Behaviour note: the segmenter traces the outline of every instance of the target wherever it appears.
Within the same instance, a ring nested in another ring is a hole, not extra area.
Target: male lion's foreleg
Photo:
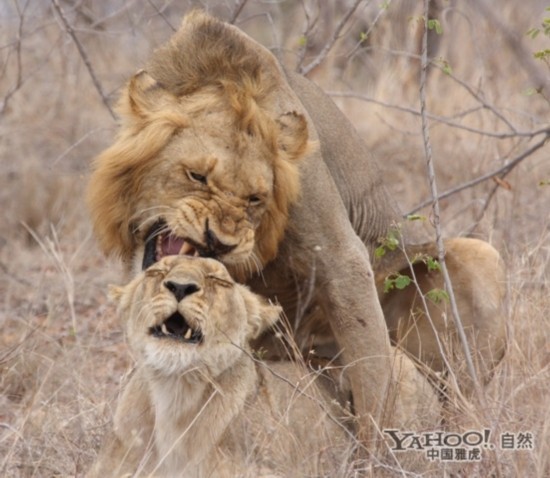
[[[354,410],[358,419],[358,435],[370,451],[375,450],[385,412],[385,399],[390,379],[391,365],[390,357],[391,351],[386,325],[375,287],[373,274],[366,249],[360,244],[355,243],[347,246],[345,251],[336,252],[326,256],[339,258],[338,264],[325,264],[329,269],[325,272],[332,278],[323,284],[324,307],[343,357],[347,375],[350,380],[353,397]],[[357,284],[361,284],[361,294],[357,293]]]

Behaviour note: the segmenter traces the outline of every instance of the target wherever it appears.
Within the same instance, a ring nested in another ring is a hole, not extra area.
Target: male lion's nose
[[[206,221],[205,234],[206,250],[201,252],[201,256],[205,257],[209,257],[216,258],[226,254],[230,252],[237,247],[234,245],[229,245],[222,242],[219,239],[212,229],[210,229],[209,224],[209,220]]]
[[[194,283],[190,283],[182,284],[176,282],[170,281],[165,281],[164,285],[175,297],[178,302],[182,300],[186,297],[194,293],[199,291],[200,289],[198,285]]]

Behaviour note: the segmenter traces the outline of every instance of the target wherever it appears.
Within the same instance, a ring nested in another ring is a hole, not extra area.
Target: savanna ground
[[[0,209],[0,476],[28,477],[81,476],[94,458],[115,405],[120,381],[132,366],[120,326],[106,297],[106,284],[125,281],[118,261],[104,259],[95,244],[83,198],[91,159],[111,141],[117,125],[109,110],[126,78],[141,66],[152,49],[166,39],[189,8],[198,6],[235,23],[329,91],[360,132],[384,171],[388,187],[403,212],[410,212],[430,197],[421,127],[419,95],[422,2],[414,0],[372,1],[250,1],[70,0],[3,0],[0,4]],[[480,402],[454,412],[445,425],[446,431],[489,430],[493,449],[484,449],[480,462],[450,464],[436,460],[437,476],[550,476],[550,298],[547,292],[550,279],[550,161],[547,141],[550,134],[550,64],[532,55],[550,48],[550,37],[544,33],[545,2],[541,0],[510,0],[506,2],[442,0],[431,4],[430,18],[438,19],[428,36],[427,116],[439,191],[444,192],[487,174],[487,179],[441,200],[443,235],[469,235],[489,240],[505,258],[507,299],[505,311],[509,340],[507,353]],[[500,436],[505,433],[532,433],[533,449],[501,449]],[[431,207],[421,208],[423,234],[433,238]],[[390,463],[384,470],[390,475],[403,473]],[[381,469],[372,467],[364,472],[376,477]]]

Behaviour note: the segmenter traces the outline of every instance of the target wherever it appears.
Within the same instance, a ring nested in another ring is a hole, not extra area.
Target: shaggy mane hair
[[[213,104],[225,104],[234,128],[236,145],[246,144],[246,135],[259,136],[273,154],[274,188],[274,199],[257,231],[256,255],[264,265],[275,257],[287,224],[289,208],[299,197],[299,171],[295,160],[302,158],[309,150],[307,123],[303,115],[293,112],[280,115],[276,94],[286,81],[273,55],[235,28],[195,10],[185,17],[181,27],[167,43],[155,51],[145,70],[138,73],[129,81],[116,107],[122,121],[115,143],[95,160],[87,196],[96,234],[104,251],[108,254],[118,254],[128,263],[136,246],[135,230],[136,200],[142,192],[142,179],[156,166],[158,153],[166,146],[175,133],[191,124],[193,115]]]

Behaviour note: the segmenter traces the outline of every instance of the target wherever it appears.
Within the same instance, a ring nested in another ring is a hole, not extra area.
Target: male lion
[[[378,297],[369,255],[378,239],[385,236],[396,216],[378,171],[359,136],[341,112],[321,90],[300,75],[284,71],[272,54],[239,30],[197,11],[185,17],[181,28],[168,43],[155,52],[146,67],[131,79],[120,100],[121,128],[115,143],[97,158],[87,194],[97,236],[106,253],[119,255],[133,269],[146,268],[166,255],[183,254],[217,258],[228,267],[232,275],[264,295],[277,298],[293,325],[319,308],[328,319],[350,376],[355,406],[365,437],[373,437],[381,417],[390,380],[391,354],[390,341]]]
[[[331,377],[294,362],[261,362],[252,356],[248,342],[277,321],[281,309],[234,281],[221,263],[212,259],[177,256],[164,257],[124,287],[112,289],[112,295],[117,299],[119,316],[125,324],[128,343],[137,360],[137,367],[121,396],[114,419],[114,430],[107,438],[89,477],[152,475],[165,477],[258,476],[263,473],[276,473],[282,476],[334,476],[350,456],[354,441],[345,424],[350,411],[345,408],[346,389],[334,384],[346,382],[340,377]],[[398,412],[392,425],[405,429],[421,430],[436,424],[439,409],[436,393],[404,355],[396,353],[393,364],[394,398]]]

